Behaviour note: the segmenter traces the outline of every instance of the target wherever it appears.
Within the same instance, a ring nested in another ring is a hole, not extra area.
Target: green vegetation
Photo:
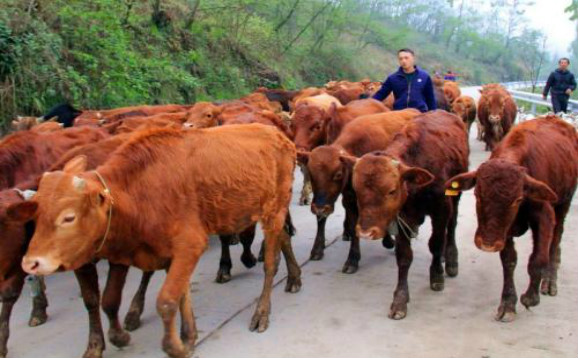
[[[538,78],[544,57],[542,34],[523,26],[523,12],[529,2],[522,0],[500,0],[491,5],[469,5],[464,1],[432,0],[143,0],[3,0],[0,5],[0,120],[5,121],[17,114],[39,114],[55,104],[68,100],[79,108],[103,108],[145,103],[189,103],[200,100],[238,97],[260,86],[293,88],[322,84],[331,79],[344,78],[357,80],[367,76],[377,81],[396,68],[396,50],[401,47],[412,47],[417,51],[419,64],[432,72],[450,69],[460,74],[464,82],[477,83]]]

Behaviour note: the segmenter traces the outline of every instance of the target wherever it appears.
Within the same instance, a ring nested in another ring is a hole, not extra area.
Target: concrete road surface
[[[291,211],[298,231],[292,242],[303,271],[303,288],[298,294],[290,294],[283,291],[285,268],[281,265],[273,295],[270,328],[263,334],[249,332],[248,325],[262,286],[263,275],[262,264],[250,270],[243,267],[239,260],[241,250],[240,245],[232,247],[233,280],[226,284],[214,283],[220,252],[219,240],[212,241],[210,250],[204,255],[192,279],[191,286],[200,337],[194,355],[201,358],[252,357],[401,357],[578,357],[578,261],[574,256],[578,254],[578,201],[574,201],[567,220],[562,245],[562,263],[559,275],[559,293],[557,297],[542,297],[540,305],[529,311],[519,304],[517,319],[511,323],[498,323],[493,318],[500,300],[502,273],[499,255],[481,252],[474,247],[473,236],[476,226],[473,192],[465,192],[462,198],[457,231],[460,271],[457,278],[447,278],[444,292],[434,292],[429,288],[428,269],[431,259],[427,245],[430,229],[427,220],[420,230],[419,237],[413,241],[414,259],[409,276],[411,300],[407,317],[401,321],[389,320],[387,316],[397,278],[397,268],[393,251],[384,249],[379,241],[361,243],[362,256],[359,271],[351,276],[340,272],[347,255],[349,243],[341,241],[343,210],[339,207],[327,222],[328,248],[322,261],[308,261],[317,222],[307,207],[296,205],[302,177],[297,173]],[[9,346],[9,357],[32,358],[80,357],[84,351],[87,337],[87,318],[76,282],[69,272],[48,277],[49,319],[43,326],[32,328],[27,326],[31,300],[27,288],[15,309]],[[164,277],[164,272],[154,276],[148,293],[142,328],[132,334],[131,346],[120,350],[108,343],[104,358],[163,357],[160,345],[162,326],[155,309],[155,297]],[[518,293],[524,292],[528,283],[526,266],[531,247],[529,235],[516,239],[519,259],[515,277]],[[475,168],[489,156],[473,133],[470,139],[471,147],[470,168]],[[139,270],[131,269],[121,311],[123,316],[140,279]],[[106,264],[99,264],[100,280],[104,285],[107,269]],[[464,93],[477,96],[476,88],[467,88]],[[257,253],[261,239],[260,234],[253,248]]]

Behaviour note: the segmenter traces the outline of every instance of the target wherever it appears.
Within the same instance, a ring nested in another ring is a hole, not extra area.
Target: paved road
[[[474,247],[473,238],[476,225],[473,193],[467,192],[462,196],[457,237],[460,254],[460,275],[455,278],[447,278],[444,292],[434,292],[429,289],[428,270],[431,258],[427,245],[430,229],[426,221],[414,243],[414,260],[409,277],[411,300],[407,318],[399,322],[388,319],[387,315],[397,277],[394,251],[384,249],[379,242],[362,242],[360,269],[354,276],[341,273],[341,267],[347,255],[349,243],[337,239],[342,231],[343,211],[339,209],[328,219],[327,228],[328,247],[323,261],[309,262],[308,258],[315,233],[315,219],[307,207],[298,207],[295,195],[291,209],[298,232],[293,241],[297,258],[303,266],[303,290],[296,294],[284,293],[282,284],[274,289],[270,329],[261,334],[248,332],[248,324],[262,286],[263,273],[261,264],[249,271],[239,262],[240,246],[233,247],[234,264],[232,281],[223,285],[214,282],[220,251],[217,240],[202,258],[191,284],[200,337],[194,357],[291,357],[295,356],[340,357],[383,357],[412,356],[437,357],[578,357],[578,261],[573,257],[578,251],[576,239],[578,232],[578,201],[574,201],[567,222],[562,247],[562,264],[559,275],[559,293],[557,297],[542,297],[542,303],[530,311],[519,305],[517,320],[508,324],[495,322],[493,318],[499,301],[502,284],[502,276],[499,255],[481,252]],[[78,357],[83,353],[87,335],[87,320],[73,275],[66,273],[47,277],[50,319],[44,326],[29,328],[26,324],[30,308],[29,292],[25,292],[15,310],[9,347],[9,357],[33,358],[42,357],[51,358]],[[106,358],[163,357],[160,345],[162,326],[154,308],[155,295],[165,275],[159,272],[153,279],[149,292],[142,327],[132,334],[132,344],[121,351],[109,344],[105,354]],[[527,235],[517,239],[519,262],[515,275],[518,292],[523,293],[528,283],[526,264],[532,244]],[[488,155],[472,134],[470,168],[476,168]],[[136,289],[140,276],[138,270],[131,270],[121,312],[126,312],[130,296]],[[100,265],[101,284],[106,278],[106,265]],[[276,278],[281,281],[285,275],[284,264]],[[464,92],[476,96],[477,90],[468,87]],[[295,193],[301,180],[297,173]]]

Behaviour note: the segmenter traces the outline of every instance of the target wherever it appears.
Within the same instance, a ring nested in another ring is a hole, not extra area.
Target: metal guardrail
[[[543,99],[541,93],[532,93],[528,92],[518,91],[515,89],[528,88],[532,87],[532,82],[528,81],[519,81],[517,82],[512,82],[502,83],[502,85],[508,89],[512,96],[514,98],[521,101],[527,102],[531,104],[531,113],[534,114],[536,113],[536,106],[541,105],[551,107],[551,102]],[[568,110],[572,112],[578,112],[578,100],[569,100],[568,106]],[[540,81],[536,83],[536,87],[541,87],[545,86],[546,81]]]

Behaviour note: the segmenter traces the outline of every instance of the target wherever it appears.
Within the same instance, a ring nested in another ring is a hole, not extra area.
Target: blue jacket
[[[407,80],[401,66],[398,71],[388,76],[380,88],[372,98],[382,101],[393,91],[394,97],[394,110],[399,110],[407,108],[415,108],[423,112],[437,109],[436,101],[432,81],[428,73],[416,66],[416,73],[410,84]]]

